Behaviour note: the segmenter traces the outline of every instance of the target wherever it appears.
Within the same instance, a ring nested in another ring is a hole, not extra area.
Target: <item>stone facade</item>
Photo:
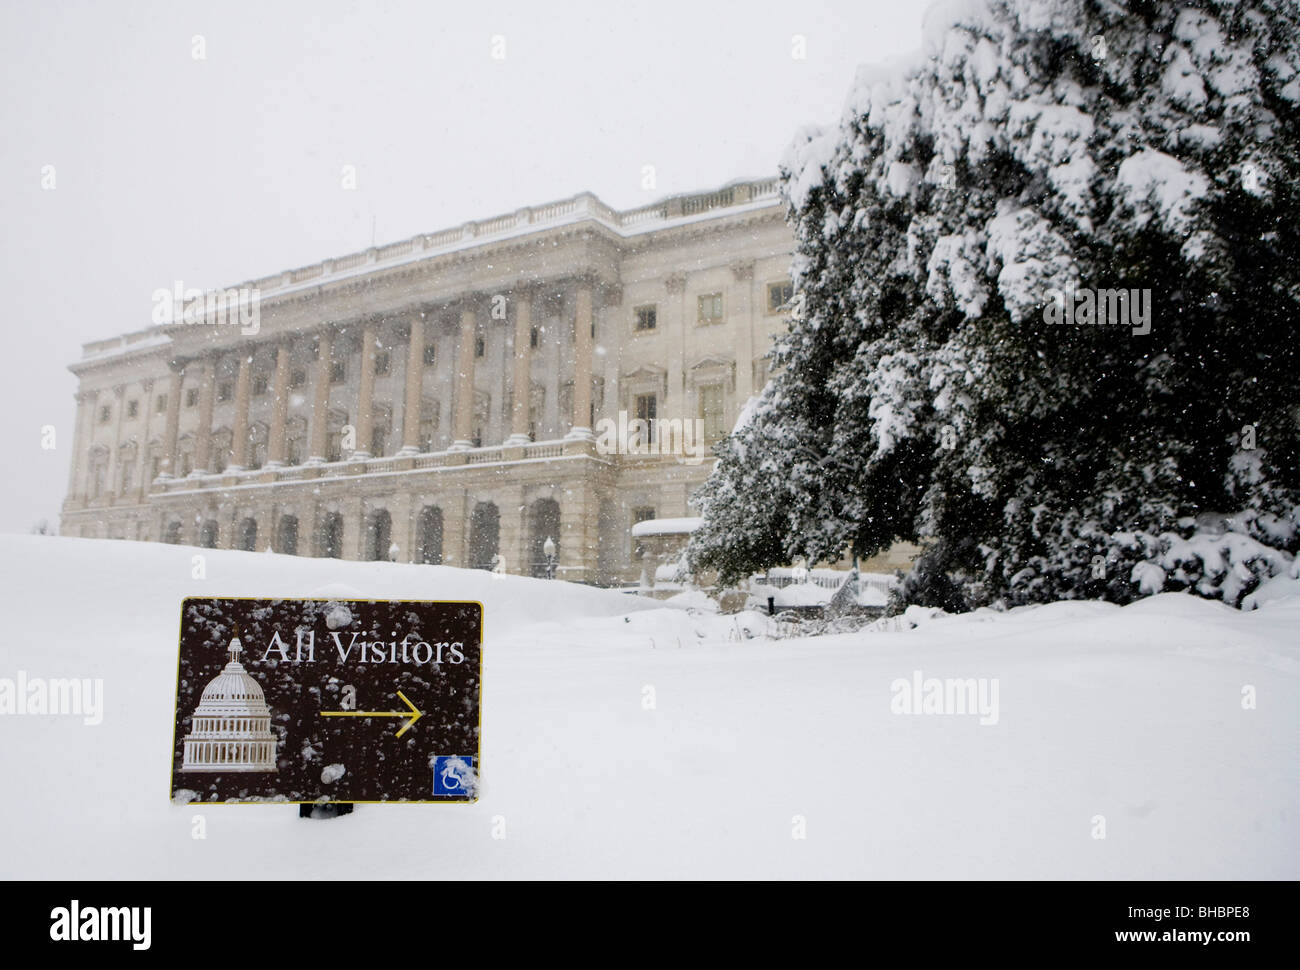
[[[683,421],[686,445],[707,444],[732,427],[744,403],[768,378],[767,352],[782,327],[793,241],[773,180],[762,179],[620,213],[588,194],[303,267],[240,285],[257,293],[257,325],[173,322],[86,345],[72,370],[79,378],[75,455],[62,522],[62,533],[359,559],[390,558],[541,574],[545,538],[555,539],[558,577],[603,585],[635,581],[641,570],[630,527],[639,520],[693,515],[688,498],[709,472],[711,460],[653,452],[684,443],[664,422]],[[635,454],[607,447],[621,411],[625,426],[639,418],[657,423],[654,435],[633,436]]]

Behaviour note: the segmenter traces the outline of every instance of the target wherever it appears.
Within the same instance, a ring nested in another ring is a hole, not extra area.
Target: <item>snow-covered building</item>
[[[767,377],[766,353],[782,324],[793,241],[773,178],[735,182],[713,192],[675,197],[629,211],[616,211],[588,193],[255,279],[224,291],[234,304],[241,289],[249,296],[245,320],[226,324],[215,299],[202,306],[194,323],[168,322],[87,345],[71,370],[80,378],[73,467],[62,522],[63,534],[161,541],[356,559],[386,559],[395,543],[401,560],[487,567],[498,560],[509,573],[538,574],[546,537],[557,542],[558,577],[601,584],[637,579],[631,525],[649,518],[688,515],[688,497],[713,464],[708,450]]]
[[[744,404],[767,381],[772,338],[783,329],[793,242],[774,178],[738,181],[707,193],[677,196],[640,208],[617,212],[589,193],[266,276],[214,294],[177,294],[168,317],[146,329],[87,344],[71,369],[79,379],[74,461],[62,518],[62,533],[354,559],[396,559],[543,574],[545,539],[555,540],[558,577],[599,584],[634,582],[641,572],[631,528],[638,521],[691,515],[689,497],[713,465],[709,446],[734,424]]]

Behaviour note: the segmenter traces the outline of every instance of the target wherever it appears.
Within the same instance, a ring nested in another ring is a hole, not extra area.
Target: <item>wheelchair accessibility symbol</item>
[[[476,781],[474,768],[475,758],[471,756],[435,756],[431,761],[433,772],[433,795],[454,797],[466,800],[474,800],[476,796]]]

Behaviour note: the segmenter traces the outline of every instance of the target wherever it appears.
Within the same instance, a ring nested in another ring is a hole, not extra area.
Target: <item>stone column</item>
[[[464,489],[448,490],[439,503],[443,511],[443,564],[464,567],[468,562],[467,548],[469,527],[470,503]]]
[[[592,437],[591,422],[593,347],[592,331],[593,323],[593,288],[590,280],[580,281],[575,294],[575,317],[573,414],[571,420],[571,429],[565,437],[571,439],[588,439]]]
[[[527,525],[528,509],[524,500],[524,490],[522,484],[507,488],[494,490],[494,499],[500,511],[498,553],[503,561],[504,572],[513,575],[527,575]]]
[[[425,334],[423,319],[416,318],[411,321],[404,378],[403,437],[402,449],[397,453],[402,456],[411,456],[420,453],[419,427],[422,415],[422,402]]]
[[[598,570],[598,508],[594,488],[588,479],[565,482],[559,499],[561,516],[560,528],[557,578],[578,582],[595,582]]]
[[[273,386],[272,419],[269,431],[267,467],[284,466],[286,454],[286,428],[289,400],[289,378],[291,347],[291,338],[286,338],[276,345],[276,360]]]
[[[171,373],[168,385],[168,394],[163,446],[164,454],[159,479],[172,479],[179,464],[177,451],[178,447],[179,415],[183,376],[183,361],[171,361]]]
[[[329,327],[320,331],[318,335],[318,357],[313,389],[314,393],[313,408],[310,420],[310,453],[307,464],[320,464],[326,460],[328,443],[328,417],[333,335]]]
[[[513,394],[510,435],[504,443],[508,446],[521,446],[529,443],[528,429],[531,399],[531,311],[533,294],[529,288],[521,288],[516,291],[516,316],[514,333]]]
[[[216,360],[214,355],[204,355],[200,375],[198,427],[196,437],[195,475],[211,473],[212,426],[214,406],[216,375]]]
[[[248,451],[250,392],[251,388],[252,348],[243,348],[238,351],[236,357],[237,372],[235,394],[231,449],[227,470],[231,472],[243,470],[246,466]]]
[[[685,294],[687,279],[686,274],[674,273],[665,278],[666,299],[664,303],[666,334],[678,333],[681,337],[673,342],[668,351],[669,359],[663,362],[667,365],[667,377],[662,400],[658,401],[659,417],[679,417],[684,420],[689,417],[685,409],[685,378],[687,333],[695,333],[697,308],[687,304]]]
[[[736,413],[729,410],[725,417],[724,427],[730,427],[739,410],[754,392],[753,382],[754,360],[754,333],[757,315],[766,312],[766,304],[759,304],[756,315],[755,296],[753,291],[755,262],[751,259],[734,263],[731,267],[736,284],[729,296],[728,318],[734,322],[728,326],[735,328],[737,357],[736,390]]]
[[[356,423],[355,424],[356,448],[350,456],[354,459],[365,459],[371,457],[370,450],[373,426],[373,397],[376,342],[376,326],[372,323],[366,323],[363,327]]]
[[[75,394],[76,408],[74,415],[72,460],[70,466],[68,489],[69,498],[76,504],[85,500],[84,477],[89,455],[88,441],[89,435],[87,429],[93,421],[93,406],[87,407],[88,402],[93,402],[94,394],[79,389]]]
[[[365,501],[359,496],[345,498],[340,504],[340,511],[343,516],[344,522],[342,560],[360,561],[365,559],[367,536],[367,518]]]
[[[474,414],[476,315],[473,305],[467,300],[461,307],[459,350],[456,363],[457,368],[453,428],[453,442],[449,450],[462,451],[473,447],[472,439]]]
[[[126,384],[116,384],[112,389],[115,402],[115,418],[113,428],[113,437],[110,449],[108,472],[108,493],[112,501],[116,501],[120,494],[120,466],[121,432],[124,417]]]
[[[144,378],[141,383],[144,403],[144,425],[137,453],[137,501],[142,504],[146,499],[151,484],[148,477],[152,420],[153,416],[153,391],[155,382],[153,378]]]

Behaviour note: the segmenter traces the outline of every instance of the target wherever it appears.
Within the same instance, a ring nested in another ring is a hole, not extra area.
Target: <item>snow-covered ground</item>
[[[193,549],[127,542],[0,536],[1,677],[102,677],[106,712],[98,727],[69,716],[0,715],[0,877],[137,878],[820,877],[911,878],[1300,878],[1300,597],[1277,598],[1250,614],[1171,593],[1126,608],[1080,603],[921,620],[914,630],[772,640],[764,616],[699,614],[611,592],[447,568],[302,559],[255,553],[206,551],[206,579],[191,579]],[[300,821],[296,805],[178,806],[168,800],[180,599],[188,595],[311,595],[327,588],[363,597],[477,598],[486,606],[481,800],[473,805],[364,805],[343,819]],[[897,682],[923,678],[996,678],[998,717],[896,714]],[[206,840],[192,839],[196,814],[206,821]],[[1242,708],[1248,686],[1258,706]]]

